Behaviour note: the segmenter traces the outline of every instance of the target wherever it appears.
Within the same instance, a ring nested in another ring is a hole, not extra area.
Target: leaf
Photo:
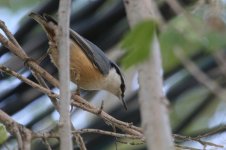
[[[0,123],[0,145],[4,143],[8,138],[8,133],[4,125]]]
[[[129,68],[129,67],[142,61],[149,57],[149,53],[150,47],[152,43],[151,40],[152,42],[153,35],[156,28],[156,23],[153,21],[150,20],[142,22],[141,23],[137,25],[126,35],[122,41],[121,46],[126,52],[126,54],[124,58],[121,60],[122,64],[125,68]]]
[[[185,53],[189,56],[193,55],[199,51],[202,50],[206,50],[205,51],[210,53],[220,49],[226,46],[225,41],[226,37],[225,30],[220,31],[212,27],[210,23],[205,20],[204,20],[199,17],[191,14],[189,18],[183,15],[182,15],[175,18],[170,22],[167,25],[161,33],[159,37],[162,53],[163,63],[163,67],[166,72],[170,70],[174,67],[180,63],[180,61],[175,57],[174,52],[173,53],[174,48],[179,47],[184,50]]]
[[[206,39],[205,37],[206,43],[206,49],[210,51],[208,52],[212,52],[220,49],[226,46],[225,42],[226,40],[226,33],[224,32],[220,33],[215,31],[208,31],[210,32],[206,33]]]
[[[28,9],[34,7],[35,5],[42,4],[40,3],[45,1],[43,0],[19,0],[21,1],[15,0],[1,0],[0,2],[0,6],[3,7],[7,8],[11,11],[14,12],[12,11],[17,11],[21,9]]]

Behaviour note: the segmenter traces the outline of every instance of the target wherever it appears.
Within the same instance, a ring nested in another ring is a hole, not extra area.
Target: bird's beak
[[[126,102],[125,102],[123,97],[121,97],[121,99],[123,106],[125,109],[126,111],[127,109],[127,107]]]

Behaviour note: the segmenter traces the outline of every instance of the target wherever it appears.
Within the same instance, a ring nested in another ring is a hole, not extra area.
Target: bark
[[[155,33],[152,43],[152,47],[150,49],[150,57],[146,62],[141,65],[139,73],[139,82],[140,86],[139,97],[140,108],[142,121],[142,125],[146,139],[148,149],[155,150],[173,150],[174,148],[173,140],[169,120],[166,99],[163,92],[162,67],[160,48],[159,42],[157,37]],[[148,19],[155,19],[161,23],[161,18],[155,5],[154,1],[148,0],[124,0],[125,5],[128,19],[131,28],[138,23],[143,20]]]
[[[71,0],[61,0],[60,3],[58,13],[59,17],[58,38],[58,47],[60,56],[59,58],[60,70],[59,68],[60,88],[60,100],[61,98],[60,105],[60,126],[59,130],[60,136],[60,149],[63,150],[72,150],[72,136],[71,132],[70,113],[70,109],[69,111],[70,103],[70,77],[69,62],[70,58],[69,39],[69,24],[70,12]]]

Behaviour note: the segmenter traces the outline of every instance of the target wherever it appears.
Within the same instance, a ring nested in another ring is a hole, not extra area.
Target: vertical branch
[[[24,142],[23,146],[23,150],[31,150],[31,142],[32,136],[30,132],[31,131],[23,133],[23,144]]]
[[[70,54],[69,39],[69,22],[70,12],[71,0],[60,0],[60,3],[58,13],[59,20],[58,33],[58,47],[60,56],[59,58],[59,62],[60,70],[59,68],[60,82],[60,100],[61,98],[60,105],[60,130],[59,128],[60,136],[60,149],[63,150],[67,149],[68,150],[72,150],[72,137],[71,133],[70,114],[70,109],[69,111],[70,103],[70,76],[69,63],[70,57],[69,59]]]
[[[140,108],[141,112],[142,124],[147,143],[148,149],[155,150],[170,150],[174,149],[173,140],[171,133],[171,130],[169,122],[167,106],[166,105],[166,99],[163,92],[162,69],[160,47],[159,42],[157,37],[155,33],[152,43],[152,47],[150,49],[150,56],[148,60],[141,66],[139,75],[139,79],[140,89],[139,96]],[[130,26],[132,27],[142,20],[149,19],[154,19],[159,22],[161,19],[158,18],[157,8],[155,2],[151,0],[124,0],[125,5],[128,19]]]

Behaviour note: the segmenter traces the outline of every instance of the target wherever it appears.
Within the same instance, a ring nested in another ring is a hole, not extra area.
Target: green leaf
[[[212,52],[220,49],[226,46],[225,42],[226,40],[226,33],[224,32],[220,32],[222,33],[214,31],[210,31],[206,33],[206,39],[205,37],[206,42],[205,45],[207,50],[209,50],[209,52]]]
[[[126,54],[124,58],[123,58],[121,62],[124,67],[127,68],[144,60],[147,58],[148,58],[149,54],[150,47],[152,43],[152,39],[156,28],[156,23],[153,21],[150,20],[142,22],[141,23],[137,25],[126,35],[122,41],[121,46],[126,52]]]
[[[0,145],[4,143],[8,138],[8,133],[4,125],[0,123]]]
[[[18,0],[20,1],[16,0],[1,0],[0,3],[1,8],[7,8],[11,11],[17,11],[21,9],[28,9],[34,7],[35,5],[42,4],[40,3],[45,1],[43,0]]]
[[[180,47],[188,56],[194,55],[196,53],[201,50],[205,50],[205,51],[210,53],[220,49],[225,46],[226,46],[225,42],[226,36],[225,30],[220,31],[214,28],[206,21],[197,16],[193,15],[192,14],[189,18],[183,15],[182,15],[175,18],[170,22],[167,25],[161,33],[159,37],[162,53],[163,63],[163,67],[166,72],[170,70],[174,67],[178,65],[180,62],[175,56],[173,51],[176,47]]]
[[[169,22],[167,26],[161,33],[159,37],[162,53],[163,67],[166,72],[170,70],[179,64],[180,62],[176,57],[173,50],[177,47],[179,47],[184,50],[186,54],[190,56],[192,55],[202,48],[206,44],[205,41],[201,35],[203,35],[203,23],[201,19],[195,16],[190,18],[189,19],[182,15],[175,18],[170,22]]]

